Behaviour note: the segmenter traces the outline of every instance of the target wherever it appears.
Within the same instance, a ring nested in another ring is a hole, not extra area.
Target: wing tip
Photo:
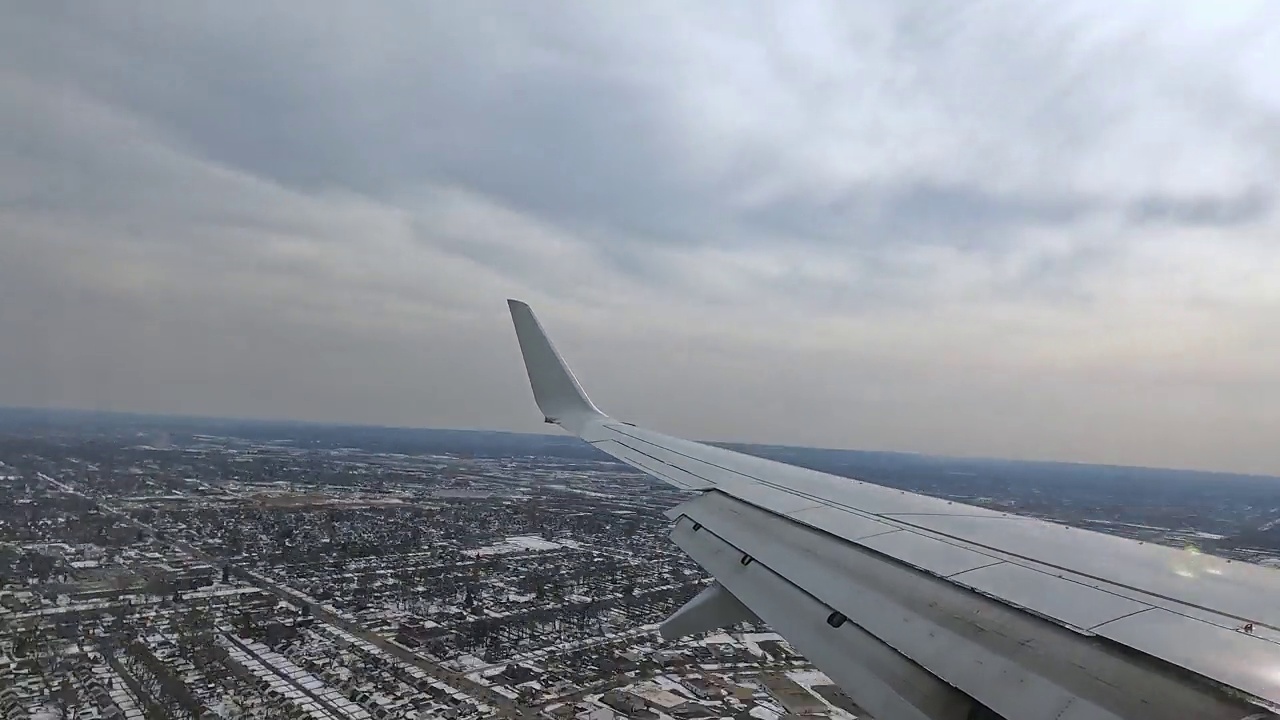
[[[532,309],[526,302],[508,297],[508,305],[530,383],[535,399],[547,422],[560,424],[576,434],[588,418],[605,416],[592,402],[581,387],[573,373],[555,348]]]

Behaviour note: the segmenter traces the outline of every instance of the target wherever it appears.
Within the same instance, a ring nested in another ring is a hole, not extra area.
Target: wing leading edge
[[[612,419],[593,404],[525,302],[508,301],[536,404],[549,421],[646,474],[700,495],[671,510],[673,540],[718,581],[662,625],[667,637],[714,629],[755,615],[777,630],[881,720],[975,718],[1082,720],[1086,718],[1273,718],[1280,696],[1280,572],[1114,537],[833,476],[657,433]]]

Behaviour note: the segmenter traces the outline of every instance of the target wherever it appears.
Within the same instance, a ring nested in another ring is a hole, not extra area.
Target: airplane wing
[[[1280,572],[1264,567],[1107,535],[825,474],[653,432],[607,416],[591,402],[526,303],[510,300],[509,306],[535,399],[545,418],[641,472],[698,495],[669,511],[672,539],[715,578],[717,582],[669,618],[660,629],[668,639],[759,618],[785,637],[878,720],[1060,720],[1165,718],[1259,720],[1280,709]]]

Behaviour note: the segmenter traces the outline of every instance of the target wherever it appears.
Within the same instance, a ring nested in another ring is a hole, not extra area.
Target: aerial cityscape
[[[609,720],[615,718],[773,720],[1280,720],[1280,81],[1280,2],[916,1],[382,2],[0,2],[0,720]]]
[[[5,409],[0,414],[0,713],[4,718],[488,718],[777,718],[787,716],[868,717],[852,700],[768,627],[744,624],[716,633],[665,642],[657,625],[712,580],[668,539],[665,511],[687,497],[565,436],[247,422]],[[735,445],[748,452],[886,485],[1263,564],[1280,562],[1280,511],[1275,478],[1131,468],[932,457],[920,455]]]

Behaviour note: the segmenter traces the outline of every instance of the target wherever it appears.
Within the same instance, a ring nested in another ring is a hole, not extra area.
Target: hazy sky
[[[597,403],[612,414],[665,431],[702,438],[1280,472],[1280,79],[1280,5],[1268,2],[1084,1],[600,2],[108,2],[0,0],[0,404],[542,431],[507,315],[506,297],[529,300]]]

